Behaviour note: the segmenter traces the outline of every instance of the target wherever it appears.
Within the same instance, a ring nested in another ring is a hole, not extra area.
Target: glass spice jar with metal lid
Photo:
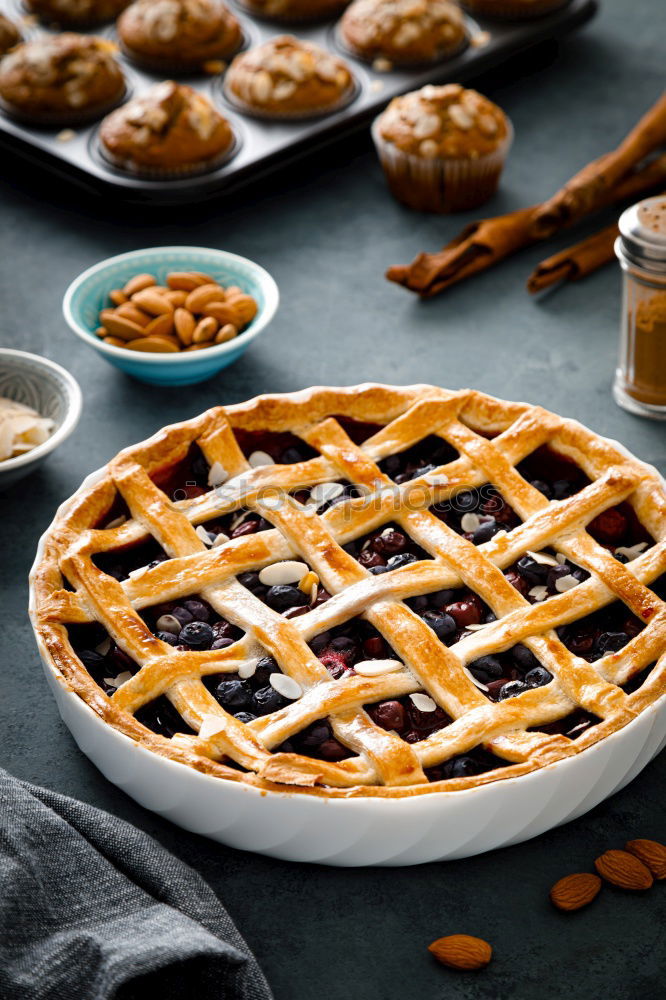
[[[613,389],[614,398],[621,407],[635,414],[658,419],[666,419],[666,195],[646,199],[626,210],[619,220],[620,235],[615,243],[615,250],[623,271],[623,302],[621,322],[619,361]]]

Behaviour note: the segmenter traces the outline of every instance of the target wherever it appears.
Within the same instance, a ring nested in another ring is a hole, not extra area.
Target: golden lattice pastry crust
[[[452,392],[428,386],[392,387],[369,384],[345,389],[315,388],[291,395],[262,396],[242,404],[211,409],[198,418],[163,429],[151,439],[121,452],[93,485],[82,489],[61,509],[45,537],[43,557],[33,572],[33,622],[42,650],[70,688],[106,722],[147,749],[220,778],[284,792],[334,796],[401,796],[464,788],[524,774],[579,752],[625,726],[663,694],[666,671],[666,605],[649,587],[666,569],[666,490],[657,472],[578,424],[531,405],[505,402],[472,390]],[[269,654],[303,688],[302,696],[278,711],[245,724],[224,711],[202,682],[202,675],[236,673],[243,662]],[[223,650],[175,651],[150,631],[137,610],[198,592],[221,614],[245,631],[243,638]],[[349,676],[335,681],[307,644],[316,635],[361,614],[390,642],[405,668],[379,677]],[[302,616],[285,620],[236,581],[236,574],[295,557],[309,563],[333,597]],[[460,490],[492,482],[522,519],[523,524],[476,547],[427,511]],[[447,648],[402,599],[464,584],[490,605],[498,620]],[[574,656],[557,638],[555,627],[574,621],[619,599],[646,625],[624,648],[592,663]],[[553,675],[552,683],[494,704],[474,685],[464,665],[483,655],[508,649],[523,642]],[[531,606],[501,572],[527,551],[554,545],[591,574],[580,586]],[[97,686],[70,645],[66,625],[97,620],[142,669],[109,697]],[[452,718],[451,724],[413,745],[375,725],[362,705],[424,691]],[[393,520],[432,557],[374,576],[340,546]],[[545,443],[574,461],[592,482],[569,499],[548,502],[514,467]],[[624,565],[583,529],[600,512],[627,499],[656,543]],[[409,483],[410,509],[395,503],[401,492],[376,464],[432,434],[440,435],[461,457]],[[195,442],[211,465],[219,462],[230,476],[224,487],[189,500],[171,501],[149,477],[182,459]],[[307,462],[251,468],[233,434],[238,429],[295,433],[320,454]],[[120,583],[94,566],[91,556],[144,540],[152,534],[171,558]],[[217,716],[221,730],[209,738],[155,735],[133,717],[137,710],[164,693],[195,733],[204,717]],[[328,718],[336,737],[357,755],[336,763],[272,750],[317,719]],[[243,506],[265,514],[275,528],[206,548],[193,526]],[[287,497],[290,490],[343,478],[381,494],[375,504],[359,496],[319,514]],[[481,744],[510,764],[478,775],[429,783],[423,771]],[[601,719],[576,740],[532,729],[561,719],[579,707]],[[380,424],[382,429],[357,447],[334,415]],[[132,518],[116,528],[95,529],[120,492],[130,509]],[[259,494],[267,484],[284,493],[284,503],[267,511]],[[621,686],[654,663],[637,691],[628,695]],[[424,492],[423,509],[414,509],[414,489]]]

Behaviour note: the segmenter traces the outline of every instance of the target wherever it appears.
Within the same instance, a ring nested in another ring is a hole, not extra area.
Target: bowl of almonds
[[[192,247],[162,247],[134,251],[106,259],[83,272],[67,289],[63,303],[64,317],[74,333],[116,367],[143,382],[160,385],[188,385],[208,379],[240,357],[273,318],[280,298],[275,280],[262,268],[248,259],[222,250]]]

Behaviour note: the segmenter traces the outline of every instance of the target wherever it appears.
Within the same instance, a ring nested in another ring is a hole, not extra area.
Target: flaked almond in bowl
[[[263,268],[248,259],[219,250],[191,247],[166,247],[136,251],[110,258],[88,269],[69,286],[63,302],[64,315],[72,331],[116,367],[142,381],[160,385],[184,385],[205,381],[238,358],[272,319],[280,299],[275,281]]]
[[[37,355],[0,347],[0,490],[6,489],[30,473],[72,433],[80,417],[82,398],[78,384],[70,374],[58,365]]]

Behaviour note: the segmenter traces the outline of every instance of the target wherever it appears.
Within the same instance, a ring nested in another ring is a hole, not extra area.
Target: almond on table
[[[134,275],[123,287],[110,289],[108,305],[100,311],[98,327],[95,332],[106,343],[137,351],[167,353],[212,347],[233,339],[251,323],[259,310],[256,300],[237,286],[224,287],[208,274],[192,271],[174,271],[167,274],[164,284],[160,284],[155,276],[145,273]]]

